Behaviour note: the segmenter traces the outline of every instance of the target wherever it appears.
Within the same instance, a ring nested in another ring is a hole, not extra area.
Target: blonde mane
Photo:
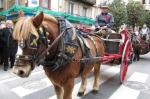
[[[19,20],[15,25],[14,32],[13,33],[13,37],[14,39],[19,41],[20,40],[26,40],[29,36],[30,33],[36,36],[38,40],[39,36],[39,35],[36,29],[33,24],[32,19],[32,17],[26,17],[28,18],[23,17],[19,19]],[[44,14],[44,18],[43,21],[49,20],[50,21],[55,23],[59,23],[58,22],[55,18],[55,17],[47,15],[48,14]]]
[[[18,22],[16,23],[13,34],[13,38],[17,40],[23,40],[21,39],[26,40],[28,38],[30,33],[34,35],[38,38],[39,36],[37,31],[33,24],[32,19],[33,18],[29,17],[27,18],[20,18]]]

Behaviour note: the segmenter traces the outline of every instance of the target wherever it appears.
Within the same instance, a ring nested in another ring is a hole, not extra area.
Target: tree
[[[150,26],[150,11],[146,11],[146,18],[145,22],[149,28]]]
[[[110,10],[113,15],[115,19],[115,23],[114,28],[115,30],[119,30],[118,29],[123,23],[127,23],[128,20],[126,7],[124,2],[122,1],[124,0],[115,0],[109,5],[110,9]]]
[[[128,20],[129,25],[132,25],[134,28],[135,25],[139,25],[139,26],[144,24],[147,18],[147,16],[146,11],[141,3],[137,1],[130,0],[126,7],[127,8],[127,12]]]

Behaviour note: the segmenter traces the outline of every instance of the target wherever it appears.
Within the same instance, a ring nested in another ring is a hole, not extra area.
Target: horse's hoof
[[[94,94],[98,94],[98,90],[92,90],[93,95]]]
[[[80,97],[82,97],[84,94],[84,92],[78,92],[77,96]]]

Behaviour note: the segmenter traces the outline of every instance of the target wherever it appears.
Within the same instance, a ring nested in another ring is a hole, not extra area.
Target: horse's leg
[[[86,89],[87,82],[87,78],[89,74],[93,67],[93,65],[88,65],[90,66],[85,67],[83,70],[81,78],[82,80],[79,90],[77,95],[80,97],[83,96]]]
[[[99,78],[100,70],[100,64],[95,64],[94,69],[94,80],[93,89],[93,93],[98,93],[100,82],[100,76]]]
[[[54,86],[57,97],[57,99],[63,99],[63,97],[64,91],[62,87],[55,85]]]
[[[134,54],[133,61],[136,61],[137,57],[137,47],[135,45],[134,47],[133,51],[134,49]]]
[[[65,81],[63,88],[64,90],[64,94],[63,99],[72,99],[72,93],[74,85],[74,78],[69,78],[69,79]]]
[[[140,50],[138,48],[137,53],[137,61],[141,60],[140,59]]]
[[[135,61],[137,61],[138,53],[137,54],[138,49],[136,49],[135,52]]]
[[[62,85],[57,85],[60,83],[53,82],[55,81],[51,79],[50,72],[48,68],[46,67],[44,67],[45,73],[51,82],[53,83],[54,87],[56,93],[57,99],[63,99],[64,92],[63,87],[60,86]]]

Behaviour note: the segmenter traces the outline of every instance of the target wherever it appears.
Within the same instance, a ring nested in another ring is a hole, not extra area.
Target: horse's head
[[[44,32],[44,28],[42,29],[41,30],[41,26],[43,23],[44,14],[42,13],[41,13],[34,17],[22,18],[20,18],[16,24],[15,27],[13,34],[14,39],[16,39],[17,40],[19,44],[18,44],[22,50],[22,54],[20,55],[16,55],[16,61],[14,66],[13,67],[13,72],[19,76],[22,77],[28,77],[31,72],[34,68],[37,63],[37,59],[40,55],[46,48],[47,46],[46,42],[47,42],[46,32]]]

